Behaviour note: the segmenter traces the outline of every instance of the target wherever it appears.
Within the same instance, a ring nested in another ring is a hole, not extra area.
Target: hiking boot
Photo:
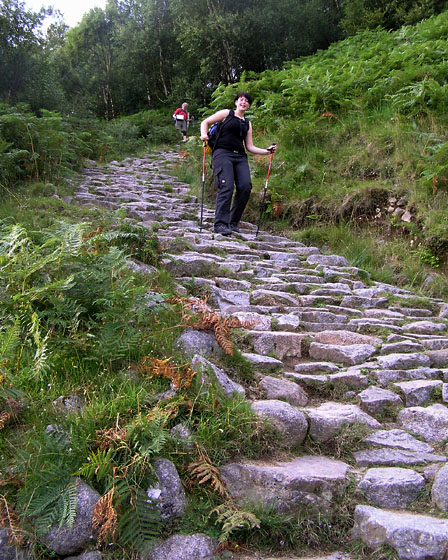
[[[224,224],[219,224],[214,227],[214,232],[225,236],[229,236],[232,235],[232,231],[229,227]]]
[[[232,232],[236,233],[240,233],[240,231],[238,227],[238,224],[234,223],[230,223],[230,228]]]

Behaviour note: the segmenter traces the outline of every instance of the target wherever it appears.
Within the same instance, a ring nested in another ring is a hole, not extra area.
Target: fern
[[[113,500],[115,489],[113,486],[95,505],[92,520],[92,529],[97,532],[98,536],[97,540],[98,544],[107,543],[111,540],[113,540],[118,526],[117,521],[117,513],[113,505]]]
[[[101,359],[106,360],[120,360],[128,357],[130,352],[134,351],[138,348],[141,337],[140,332],[131,325],[123,322],[117,323],[106,323],[101,329],[96,337],[97,343],[95,354]]]
[[[20,323],[17,317],[14,321],[14,324],[8,327],[4,330],[0,331],[0,365],[6,360],[10,359],[15,355],[15,351],[20,343]]]
[[[210,515],[214,514],[217,516],[216,523],[222,525],[221,531],[219,539],[219,543],[222,544],[228,541],[232,533],[239,530],[251,530],[260,528],[260,520],[252,513],[238,510],[233,504],[224,503],[213,509]]]
[[[77,488],[79,481],[75,479],[66,479],[52,485],[41,487],[36,491],[28,505],[24,515],[35,517],[36,529],[38,536],[42,536],[57,522],[59,528],[65,525],[72,527],[76,516],[77,506]]]
[[[92,479],[95,477],[98,482],[102,481],[108,477],[112,478],[113,472],[113,451],[110,447],[109,449],[98,450],[98,452],[92,451],[89,456],[87,462],[83,463],[74,475],[85,477],[87,479]]]
[[[5,528],[9,543],[20,547],[25,544],[25,534],[23,530],[19,525],[19,519],[13,508],[8,501],[5,495],[0,494],[0,526]]]
[[[120,517],[118,523],[118,527],[120,535],[120,542],[124,545],[139,551],[143,551],[149,543],[155,539],[160,533],[162,522],[160,515],[155,505],[151,504],[145,491],[139,488],[129,488],[126,497],[129,501],[127,510]]]
[[[231,500],[231,497],[224,483],[221,479],[219,468],[213,465],[204,448],[201,448],[195,441],[195,446],[200,460],[190,463],[188,466],[189,471],[199,485],[206,483],[210,484],[214,490],[227,500]]]

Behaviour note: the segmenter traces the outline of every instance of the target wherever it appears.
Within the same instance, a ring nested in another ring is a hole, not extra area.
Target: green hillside
[[[255,131],[263,130],[267,137],[279,144],[269,188],[270,198],[267,210],[275,220],[272,225],[284,229],[293,228],[296,238],[313,243],[326,244],[350,257],[353,263],[373,268],[383,279],[416,286],[428,279],[428,273],[420,265],[425,264],[441,271],[446,270],[448,251],[448,218],[446,210],[448,194],[447,129],[448,87],[446,83],[448,72],[448,11],[415,25],[405,27],[395,32],[379,30],[364,32],[333,45],[327,50],[288,64],[283,70],[246,75],[239,84],[218,88],[214,96],[213,109],[229,105],[236,89],[249,89],[255,98],[252,119]],[[444,277],[431,273],[431,290],[434,294],[447,293]],[[409,258],[400,263],[397,255],[406,254]],[[382,242],[368,243],[374,236]],[[350,241],[355,234],[356,244]]]

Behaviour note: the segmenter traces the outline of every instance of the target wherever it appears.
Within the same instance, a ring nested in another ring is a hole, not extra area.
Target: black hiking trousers
[[[237,225],[240,220],[249,199],[252,186],[248,162],[247,155],[221,148],[217,148],[213,153],[212,162],[215,179],[218,191],[217,195],[214,226],[223,225],[229,227],[230,224]],[[235,196],[231,202],[235,186]]]

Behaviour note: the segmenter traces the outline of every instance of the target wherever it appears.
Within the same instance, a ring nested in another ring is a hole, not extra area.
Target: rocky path
[[[237,504],[256,503],[269,506],[282,515],[319,511],[329,518],[337,514],[336,506],[347,497],[356,501],[352,535],[373,549],[388,544],[402,560],[445,560],[448,541],[448,464],[448,305],[441,300],[420,298],[408,291],[370,280],[365,272],[352,266],[342,256],[322,254],[319,249],[261,231],[256,239],[254,224],[244,223],[239,234],[230,238],[212,234],[213,211],[205,209],[203,231],[199,229],[200,204],[185,185],[167,174],[166,169],[181,157],[174,152],[159,152],[152,157],[114,162],[104,167],[89,167],[76,195],[82,204],[100,204],[112,209],[124,208],[136,222],[156,230],[165,251],[164,265],[183,286],[192,286],[208,294],[210,304],[223,315],[235,317],[252,324],[245,334],[245,355],[257,371],[257,386],[245,389],[213,365],[213,346],[203,333],[188,333],[181,341],[186,352],[196,353],[192,361],[198,369],[211,364],[224,391],[245,393],[256,413],[269,420],[292,450],[299,448],[307,436],[318,452],[305,456],[299,452],[290,461],[248,461],[225,465],[220,472]],[[351,434],[363,442],[349,455],[335,453]],[[185,558],[168,546],[159,555],[166,560]],[[214,558],[210,552],[196,552],[194,558]],[[344,552],[324,558],[349,558]]]

